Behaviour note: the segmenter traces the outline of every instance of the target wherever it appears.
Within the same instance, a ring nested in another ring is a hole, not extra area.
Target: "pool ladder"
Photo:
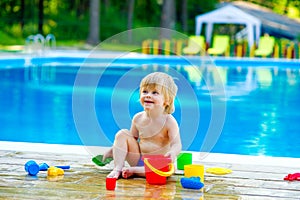
[[[50,49],[51,50],[54,50],[56,47],[56,43],[55,36],[52,34],[48,34],[45,38],[44,36],[40,34],[35,34],[37,35],[31,35],[26,38],[25,45],[25,53],[29,53],[29,57],[25,58],[25,66],[24,78],[25,80],[30,82],[35,83],[47,82],[55,80],[55,68],[54,68],[50,66],[41,66],[43,65],[38,62],[32,63],[32,58],[43,57],[47,51],[48,53]]]
[[[52,50],[56,48],[56,40],[54,35],[52,34],[48,34],[45,38],[44,36],[40,34],[35,34],[37,35],[31,35],[26,38],[25,43],[25,52],[30,54],[34,54],[41,55],[46,51],[44,50]]]

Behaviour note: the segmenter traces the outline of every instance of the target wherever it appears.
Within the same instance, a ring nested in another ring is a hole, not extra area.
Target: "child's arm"
[[[134,116],[131,124],[130,133],[137,141],[139,137],[139,133],[137,128],[136,125],[135,120],[136,122],[136,118],[139,114],[139,113]]]
[[[166,156],[170,156],[173,162],[175,161],[178,155],[181,151],[182,150],[182,146],[180,137],[179,128],[176,120],[175,119],[171,114],[167,122],[168,134],[170,142],[170,150],[164,155]]]

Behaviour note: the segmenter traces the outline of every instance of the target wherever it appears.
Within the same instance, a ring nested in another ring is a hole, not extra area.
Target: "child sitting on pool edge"
[[[145,171],[142,159],[142,155],[155,155],[160,154],[166,156],[170,156],[173,162],[175,161],[182,148],[178,124],[175,118],[171,114],[175,111],[174,102],[177,91],[177,87],[172,77],[165,73],[159,72],[154,72],[143,78],[140,84],[140,102],[144,109],[144,111],[138,113],[133,117],[130,130],[122,129],[116,134],[113,146],[103,155],[103,161],[109,157],[113,157],[114,161],[114,169],[106,176],[118,178],[121,174],[123,178],[128,178],[134,175],[145,177]],[[127,161],[130,167],[124,167],[125,161]]]

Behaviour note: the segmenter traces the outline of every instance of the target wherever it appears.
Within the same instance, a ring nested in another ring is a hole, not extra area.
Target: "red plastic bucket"
[[[170,167],[172,164],[171,158],[169,157],[165,157],[162,155],[145,155],[147,156],[143,156],[145,171],[146,180],[149,184],[160,185],[166,184],[166,177],[171,175],[168,173],[172,173],[174,172],[174,168],[170,169]],[[166,172],[165,175],[158,175],[160,174],[164,174],[164,172]],[[156,173],[158,171],[161,173]],[[154,169],[155,169],[155,171],[151,170]],[[145,160],[146,158],[147,160],[147,161]]]

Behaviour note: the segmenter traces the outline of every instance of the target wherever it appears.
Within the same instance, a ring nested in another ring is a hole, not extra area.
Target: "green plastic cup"
[[[177,169],[182,170],[183,170],[185,165],[189,165],[192,164],[192,153],[180,153],[177,158]]]

